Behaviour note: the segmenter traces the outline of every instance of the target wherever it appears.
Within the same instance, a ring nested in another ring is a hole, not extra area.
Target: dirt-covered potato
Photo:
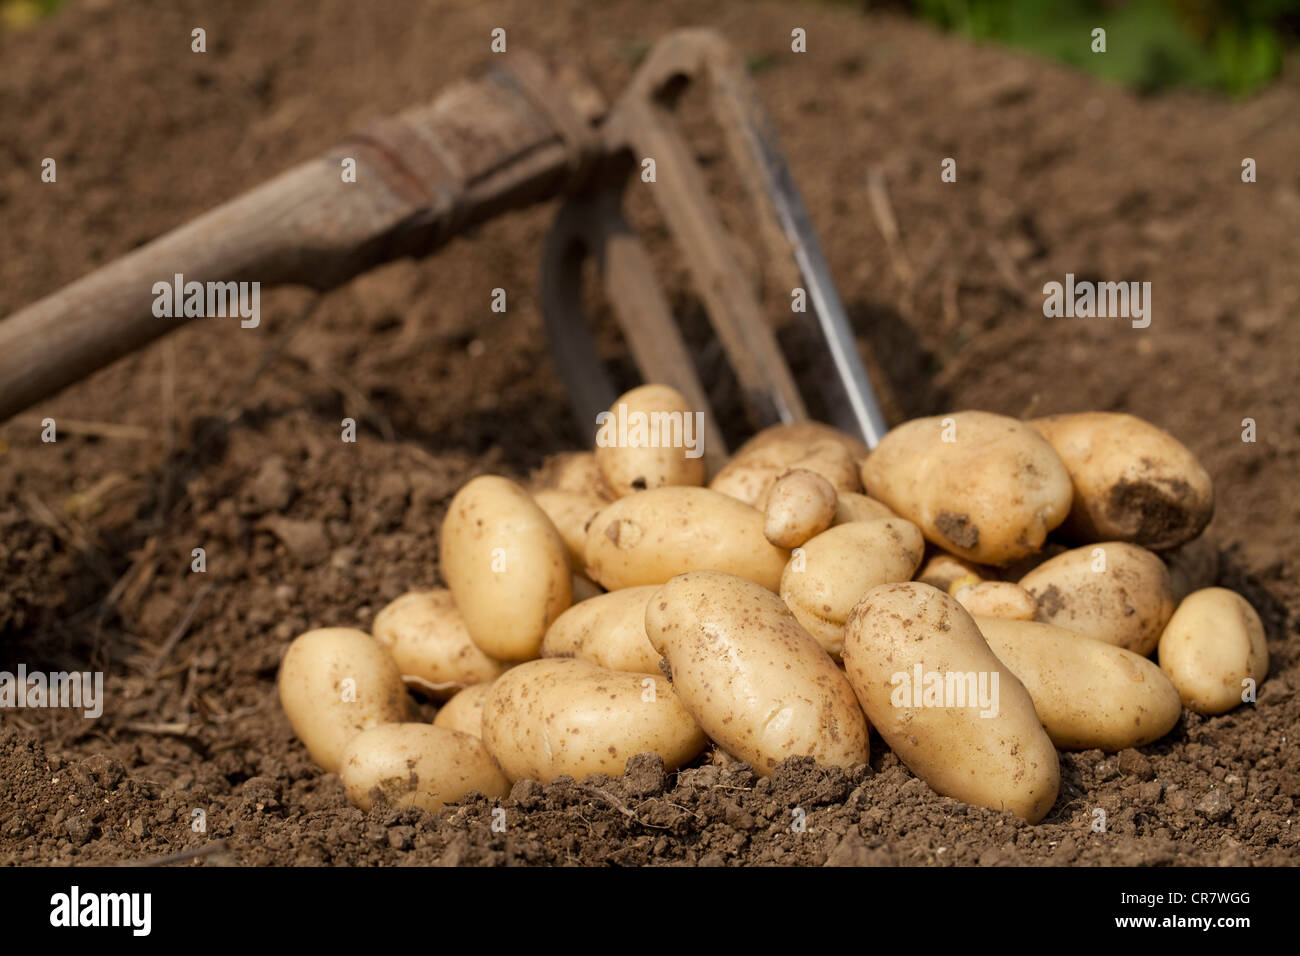
[[[585,566],[585,540],[587,524],[610,502],[606,499],[582,493],[551,489],[535,492],[532,497],[534,501],[548,517],[563,539],[571,569],[581,573]]]
[[[1127,650],[1043,623],[975,616],[976,623],[993,652],[1028,689],[1040,721],[1058,749],[1099,749],[1111,752],[1146,745],[1166,735],[1176,724],[1183,710],[1176,688],[1153,662]]]
[[[1068,471],[1050,445],[1027,424],[1004,416],[974,410],[910,421],[888,432],[862,466],[862,481],[867,493],[917,525],[929,542],[975,563],[1003,565],[1040,549],[1049,531],[1068,515],[1073,493]]]
[[[771,485],[787,470],[798,467],[814,471],[826,478],[838,491],[856,492],[862,490],[856,467],[868,451],[862,443],[829,426],[814,421],[773,426],[760,432],[739,448],[709,484],[710,488],[761,509]]]
[[[409,700],[400,670],[387,648],[366,633],[352,628],[326,628],[309,631],[297,637],[290,645],[281,664],[278,681],[281,704],[293,730],[306,747],[313,760],[326,771],[339,772],[344,748],[356,734],[378,725],[403,722],[407,717]]]
[[[938,792],[970,804],[1011,811],[1033,824],[1042,819],[1054,804],[1061,783],[1056,749],[1041,725],[1028,690],[993,653],[973,619],[954,598],[926,584],[911,582],[883,585],[869,590],[848,617],[843,654],[847,675],[870,722],[909,769]]]
[[[533,494],[546,490],[569,492],[610,501],[616,497],[605,479],[593,451],[559,453],[548,457],[540,468],[531,475],[527,488]]]
[[[452,499],[442,526],[440,546],[441,570],[474,643],[486,654],[503,662],[535,659],[548,626],[571,604],[572,580],[563,538],[545,513],[522,488],[505,478],[482,475],[463,486]]]
[[[439,709],[433,721],[434,726],[456,731],[481,738],[483,709],[491,692],[492,683],[484,683],[467,687],[455,695]]]
[[[972,616],[981,616],[1020,621],[1034,621],[1039,608],[1036,599],[1018,584],[999,581],[980,581],[972,575],[968,581],[959,580],[950,587],[950,592]]]
[[[1045,417],[1031,421],[1032,426],[1050,442],[1067,467],[1074,488],[1071,512],[1063,530],[1083,541],[1124,540],[1157,550],[1174,547],[1198,536],[1212,518],[1214,503],[1212,478],[1188,448],[1164,430],[1131,415],[1101,411]]]
[[[1269,673],[1269,659],[1264,628],[1257,612],[1240,594],[1224,588],[1213,587],[1194,592],[1180,604],[1160,636],[1158,660],[1161,668],[1171,679],[1186,707],[1196,713],[1211,715],[1225,713],[1250,698]]]
[[[796,755],[812,756],[821,765],[849,767],[866,762],[868,755],[868,728],[847,681],[814,638],[803,629],[780,597],[753,582],[717,571],[699,571],[676,576],[651,599],[646,614],[646,631],[656,649],[667,661],[674,687],[683,704],[708,735],[728,753],[747,762],[757,775],[767,776],[783,758]]]
[[[585,551],[588,574],[608,590],[651,584],[662,584],[679,573],[701,569],[715,569],[743,576],[776,591],[789,553],[771,544],[764,535],[764,517],[760,511],[726,495],[705,488],[667,487],[630,495],[611,504],[594,519],[588,528]]]
[[[616,497],[667,486],[702,486],[705,480],[703,415],[698,416],[681,393],[666,384],[648,384],[633,389],[620,396],[609,411],[598,416],[595,457],[604,478]]]
[[[1041,564],[1020,580],[1020,586],[1033,595],[1038,605],[1037,620],[1125,648],[1144,657],[1151,655],[1174,608],[1169,572],[1161,560],[1143,547],[1123,542],[1107,542],[1067,551]]]
[[[659,753],[669,771],[677,768],[701,752],[706,742],[703,731],[679,701],[670,683],[659,673],[653,675],[611,671],[585,662],[562,657],[520,664],[495,681],[483,714],[483,743],[511,780],[530,778],[544,783],[564,774],[579,780],[596,773],[621,776],[630,757],[643,752]]]
[[[355,736],[343,753],[341,774],[347,800],[366,813],[372,808],[371,791],[377,788],[390,805],[414,807],[434,811],[449,803],[458,803],[473,790],[492,798],[503,798],[509,793],[510,783],[497,767],[477,737],[422,723],[398,723],[374,727]]]
[[[924,553],[924,540],[916,526],[902,518],[892,517],[837,525],[808,541],[786,566],[781,579],[780,595],[804,629],[814,637],[827,653],[839,658],[844,638],[844,624],[852,608],[867,591],[879,584],[906,581],[916,572]]]
[[[798,547],[806,541],[830,527],[835,517],[838,503],[835,488],[824,478],[815,472],[804,469],[792,469],[777,479],[768,492],[765,509],[765,535],[770,542],[778,547],[788,549]]]
[[[898,517],[888,506],[864,494],[853,492],[839,492],[837,496],[837,505],[833,524],[837,524],[881,518]]]
[[[450,592],[445,588],[409,592],[392,601],[377,614],[372,625],[373,637],[389,649],[406,683],[438,700],[448,699],[464,687],[492,680],[502,672],[502,664],[482,652],[471,639]]]
[[[547,632],[541,651],[543,657],[573,657],[610,670],[644,673],[659,673],[659,656],[650,643],[645,630],[645,611],[650,598],[659,589],[656,584],[612,591],[573,606],[558,618]]]

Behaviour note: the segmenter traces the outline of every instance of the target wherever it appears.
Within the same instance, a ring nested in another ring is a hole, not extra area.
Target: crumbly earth
[[[915,22],[840,5],[674,0],[354,4],[345,0],[73,2],[56,17],[23,34],[0,33],[0,128],[5,130],[0,196],[0,315],[6,314],[326,147],[363,122],[423,100],[452,79],[490,64],[489,31],[505,26],[510,46],[577,63],[613,96],[650,43],[674,26],[708,24],[722,31],[751,62],[892,421],[970,407],[1019,416],[1091,409],[1129,411],[1172,431],[1200,456],[1217,483],[1217,514],[1207,532],[1221,551],[1220,582],[1244,592],[1265,618],[1273,667],[1256,704],[1210,720],[1187,713],[1171,735],[1139,752],[1065,754],[1059,803],[1040,826],[936,796],[877,743],[869,765],[847,773],[789,759],[768,779],[709,762],[671,776],[651,757],[638,758],[623,779],[515,785],[499,829],[484,799],[442,813],[348,807],[337,777],[317,771],[290,732],[274,692],[277,664],[291,637],[314,625],[367,625],[382,605],[405,590],[437,583],[437,529],[451,494],[476,473],[524,476],[547,455],[580,444],[545,348],[536,295],[541,246],[553,205],[491,222],[433,259],[386,266],[321,299],[299,290],[265,292],[257,331],[219,320],[198,321],[0,427],[0,670],[103,669],[108,702],[96,721],[65,710],[0,710],[0,863],[99,863],[187,854],[198,863],[287,864],[1283,864],[1297,861],[1300,561],[1294,476],[1300,463],[1300,410],[1295,399],[1300,257],[1300,73],[1243,103],[1178,92],[1149,100],[1005,49],[970,46]],[[733,442],[749,430],[683,270],[644,194],[631,201]],[[1065,277],[1152,282],[1152,326],[1135,330],[1123,319],[1045,319],[1040,290]],[[697,139],[728,223],[744,234],[743,185],[726,177],[716,136]],[[596,310],[602,347],[624,380],[630,365],[605,310]],[[900,229],[896,245],[884,240],[876,212],[885,195]],[[788,53],[793,27],[808,30],[808,54]],[[189,52],[193,27],[208,29],[209,53]],[[45,156],[58,158],[58,184],[38,181]],[[345,415],[360,422],[359,442],[339,441]],[[58,443],[40,442],[41,418],[59,421]],[[809,355],[788,341],[799,374],[811,378]],[[1242,158],[1257,160],[1259,182],[1240,182]],[[939,181],[944,157],[957,159],[957,183]],[[496,287],[508,289],[508,313],[489,310]],[[206,549],[207,573],[190,573],[193,548]],[[770,282],[753,256],[743,260],[761,286]]]

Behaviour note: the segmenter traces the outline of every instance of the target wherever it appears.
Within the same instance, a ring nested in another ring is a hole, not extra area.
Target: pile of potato
[[[675,447],[603,447],[553,458],[527,488],[499,476],[475,477],[454,496],[441,529],[441,571],[448,588],[406,593],[376,615],[372,635],[347,627],[310,631],[292,642],[279,673],[282,704],[296,733],[322,768],[340,773],[350,802],[368,810],[377,787],[390,803],[435,808],[474,792],[504,797],[513,780],[621,774],[630,756],[652,750],[673,770],[698,757],[712,741],[715,759],[739,759],[763,776],[792,754],[847,768],[868,761],[870,727],[932,789],[971,804],[1007,809],[1034,823],[1050,811],[1061,783],[1057,750],[1145,746],[1172,730],[1183,708],[1218,715],[1249,699],[1269,668],[1262,622],[1242,596],[1215,586],[1217,551],[1197,540],[1214,510],[1211,478],[1190,452],[1170,435],[1130,415],[1087,412],[1028,421],[970,410],[906,422],[874,449],[816,422],[773,427],[755,436],[707,483],[702,461]],[[666,386],[645,386],[620,397],[621,412],[687,411],[685,399]],[[411,722],[408,689],[443,703],[432,724]]]

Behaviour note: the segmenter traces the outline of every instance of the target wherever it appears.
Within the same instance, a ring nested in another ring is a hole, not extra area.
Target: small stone
[[[1222,819],[1230,814],[1233,806],[1231,801],[1223,791],[1215,789],[1207,792],[1197,803],[1195,809],[1209,820],[1215,822]]]

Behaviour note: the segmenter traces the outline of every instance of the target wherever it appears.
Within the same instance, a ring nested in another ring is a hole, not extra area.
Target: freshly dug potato
[[[493,680],[503,669],[500,663],[484,654],[471,639],[450,592],[445,588],[408,592],[391,602],[377,614],[372,625],[373,636],[390,651],[407,685],[417,688],[438,700],[446,700],[464,687]]]
[[[1037,620],[1123,647],[1144,657],[1151,655],[1174,608],[1169,572],[1157,556],[1139,546],[1122,542],[1108,542],[1067,551],[1041,564],[1020,580],[1020,586],[1033,595],[1038,605]]]
[[[1218,579],[1220,568],[1220,553],[1217,543],[1207,535],[1202,535],[1174,549],[1162,552],[1160,556],[1169,570],[1175,603],[1179,603],[1195,591],[1214,586]]]
[[[664,676],[610,671],[582,661],[556,658],[529,662],[513,668],[495,682],[483,715],[483,743],[511,780],[530,778],[544,783],[564,774],[579,780],[596,773],[621,776],[630,757],[643,752],[659,753],[669,771],[677,768],[701,752],[706,742],[703,731],[682,705]]]
[[[374,727],[354,737],[343,754],[342,778],[348,802],[368,813],[372,806],[371,790],[377,788],[391,806],[414,806],[431,812],[449,803],[458,803],[473,790],[493,798],[506,797],[511,785],[497,767],[477,737],[422,723],[399,723]]]
[[[605,479],[593,451],[559,453],[548,457],[541,467],[530,476],[528,488],[533,494],[545,490],[553,490],[600,498],[610,502],[616,497]]]
[[[541,652],[543,657],[573,657],[610,670],[643,673],[658,673],[659,655],[650,643],[645,628],[645,613],[650,597],[659,590],[657,585],[646,585],[609,592],[571,607],[552,624],[543,642]]]
[[[981,616],[1018,621],[1033,621],[1038,613],[1037,600],[1019,585],[1000,581],[980,581],[972,576],[969,583],[955,582],[950,592],[972,616]]]
[[[620,396],[609,411],[598,417],[595,457],[606,482],[617,497],[665,486],[702,486],[705,480],[703,413],[695,413],[681,393],[667,385],[649,384],[632,389]]]
[[[1014,419],[985,412],[968,411],[910,421],[889,431],[862,466],[862,480],[868,494],[919,526],[928,541],[972,562],[997,565],[1007,564],[1040,549],[1048,532],[1066,518],[1073,494],[1068,471],[1050,445],[1029,426]]]
[[[344,748],[358,733],[381,724],[400,723],[407,718],[409,700],[400,670],[389,651],[368,634],[352,628],[325,628],[306,632],[291,642],[281,665],[278,681],[281,704],[294,731],[316,763],[328,772],[339,772]]]
[[[585,554],[589,575],[608,590],[651,584],[661,584],[677,574],[698,569],[715,569],[739,575],[776,591],[789,554],[769,542],[764,535],[764,518],[760,511],[723,494],[703,488],[665,487],[632,495],[612,503],[593,520],[588,529]]]
[[[1196,713],[1211,715],[1225,713],[1242,703],[1247,679],[1253,680],[1256,689],[1269,673],[1269,659],[1264,628],[1256,611],[1242,596],[1226,588],[1213,587],[1194,592],[1180,604],[1159,639],[1159,664],[1176,687],[1184,705]]]
[[[442,526],[440,546],[441,570],[473,641],[485,654],[502,661],[522,661],[536,657],[548,626],[571,604],[572,580],[563,539],[545,513],[520,486],[502,477],[480,476],[465,484],[452,499]]]
[[[917,569],[924,553],[924,541],[918,528],[904,519],[895,517],[856,522],[834,526],[806,543],[800,555],[793,558],[782,574],[780,595],[804,629],[813,636],[827,653],[839,658],[844,640],[844,624],[852,608],[867,591],[879,584],[908,581]]]
[[[586,528],[591,521],[610,501],[588,494],[550,489],[536,492],[531,497],[552,522],[563,540],[571,569],[581,573],[585,566],[584,552]]]
[[[861,442],[829,426],[814,421],[795,424],[772,426],[760,432],[739,448],[709,484],[711,489],[762,509],[768,490],[781,474],[794,467],[806,468],[822,475],[839,491],[856,492],[862,490],[855,466],[868,452]]]
[[[778,547],[788,549],[798,547],[811,538],[830,527],[835,517],[838,503],[836,489],[824,478],[815,472],[804,469],[793,469],[780,477],[772,486],[767,497],[765,512],[765,535],[770,542]]]
[[[864,494],[853,492],[838,492],[837,497],[837,505],[833,524],[837,524],[880,518],[899,517],[888,506]]]
[[[492,683],[483,683],[467,687],[458,693],[439,709],[432,723],[436,726],[481,738],[483,709],[491,693]]]
[[[935,550],[923,563],[915,578],[919,582],[930,585],[948,593],[954,583],[961,579],[972,578],[984,581],[990,573],[988,569],[940,550]]]
[[[1052,445],[1069,470],[1074,489],[1071,512],[1063,530],[1083,541],[1125,540],[1156,550],[1171,548],[1197,537],[1210,521],[1214,506],[1213,485],[1208,473],[1188,448],[1168,433],[1134,416],[1118,413],[1092,412],[1051,416],[1030,422]]]
[[[1059,749],[1099,749],[1110,752],[1146,745],[1166,735],[1177,723],[1183,709],[1175,686],[1152,661],[1124,649],[1043,623],[978,616],[974,618],[991,650],[1027,688],[1041,723]]]
[[[843,654],[847,675],[870,722],[909,769],[938,792],[973,805],[1009,810],[1033,824],[1041,820],[1054,804],[1061,781],[1056,750],[1040,722],[1026,686],[993,653],[976,624],[954,598],[926,584],[909,582],[883,585],[869,590],[848,617]]]
[[[655,649],[667,660],[673,683],[681,702],[710,737],[728,753],[747,762],[757,775],[767,776],[784,757],[810,755],[821,765],[847,767],[867,762],[869,730],[844,676],[776,594],[750,581],[718,571],[697,571],[674,577],[652,598],[646,613],[646,630]]]

